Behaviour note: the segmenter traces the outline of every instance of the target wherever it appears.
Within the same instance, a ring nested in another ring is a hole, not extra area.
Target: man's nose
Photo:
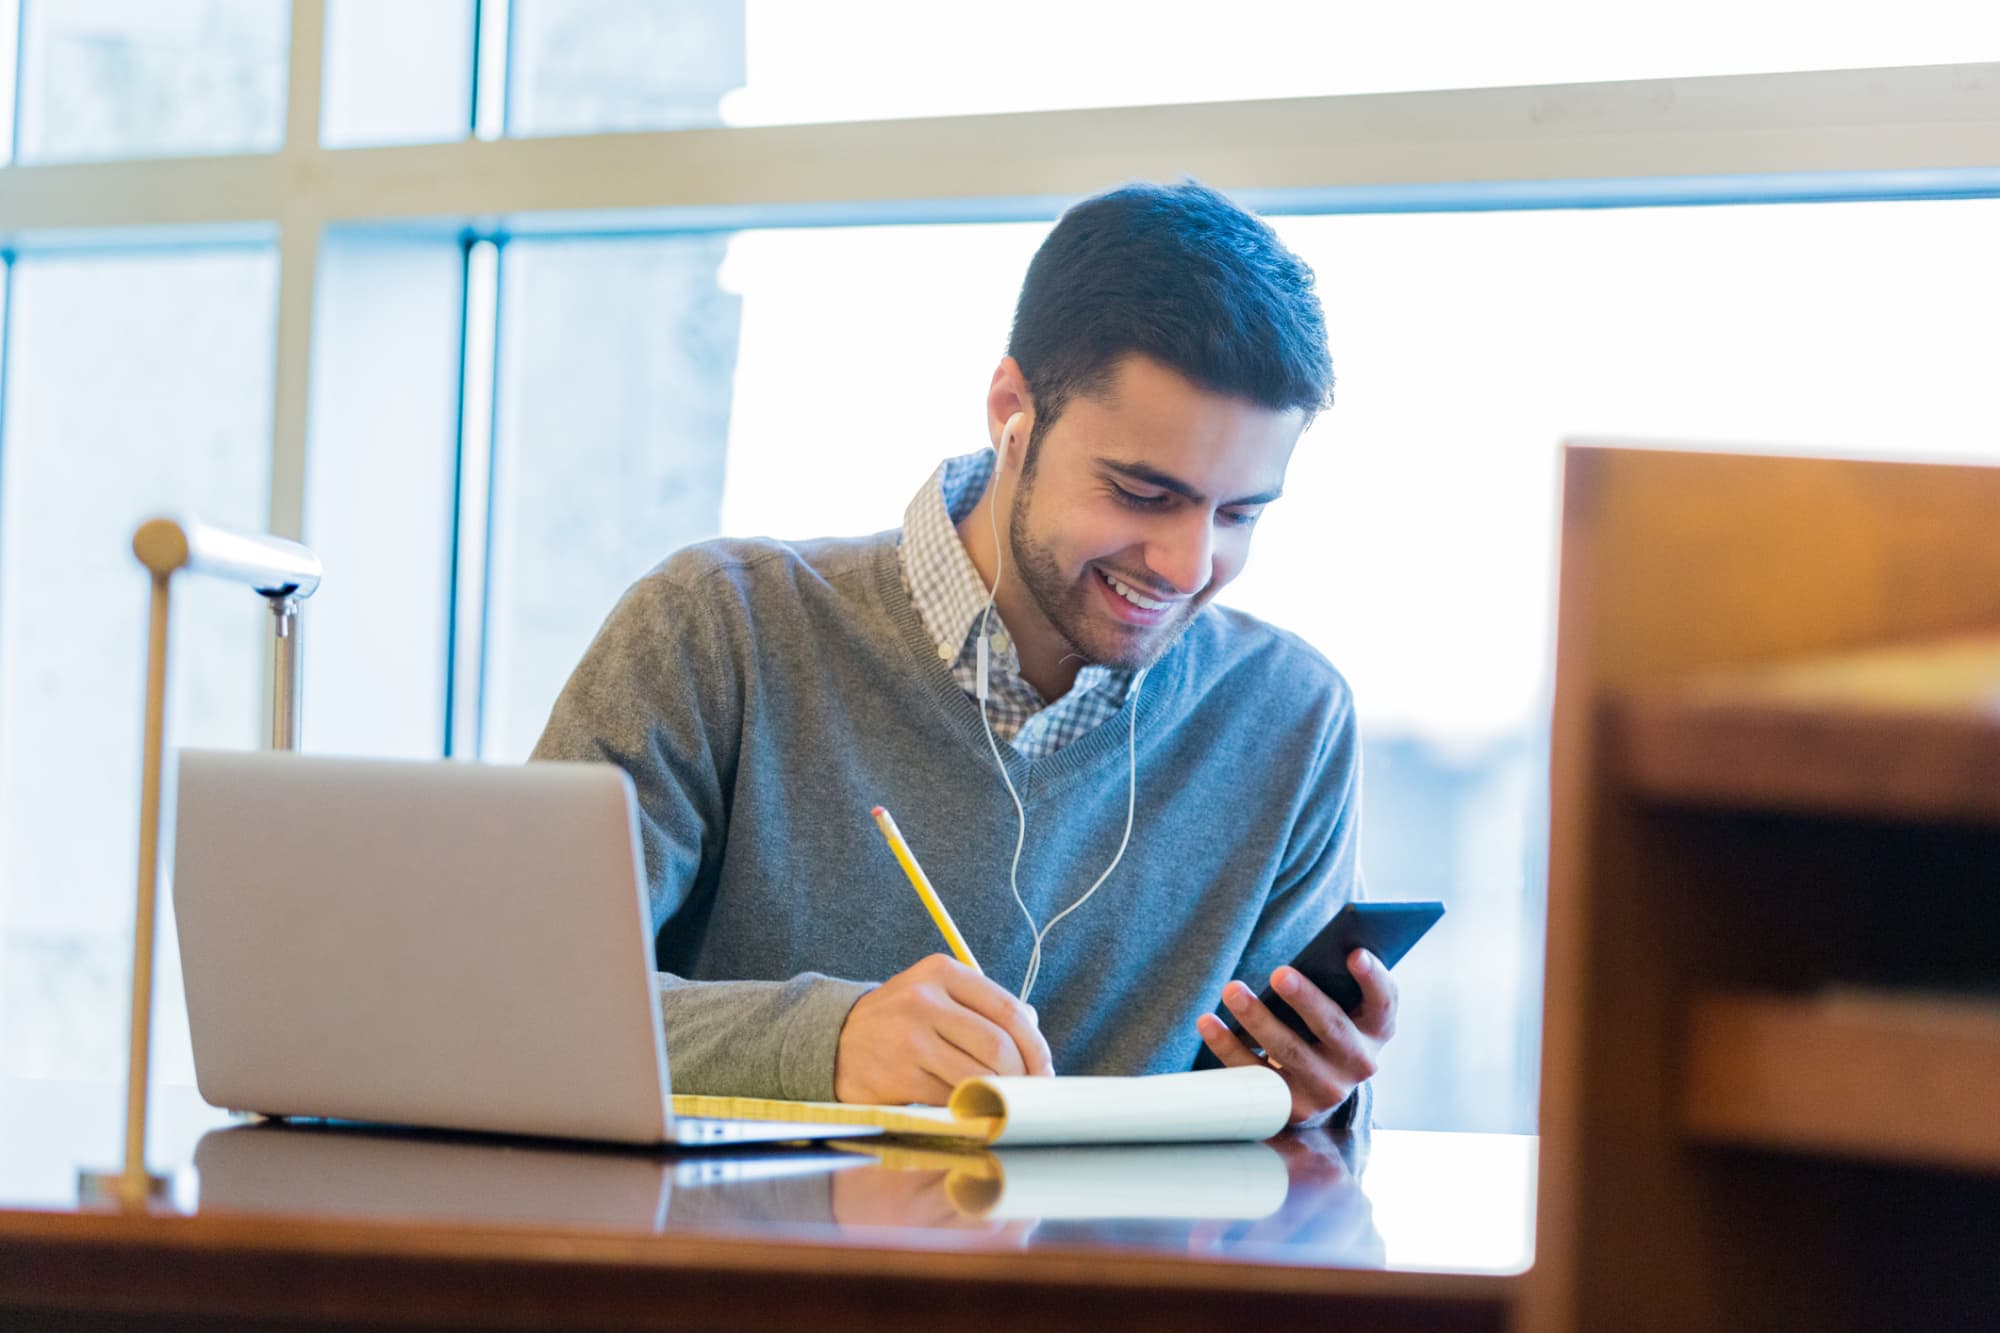
[[[1171,585],[1178,596],[1193,596],[1209,585],[1213,570],[1213,526],[1206,511],[1190,506],[1188,513],[1179,517],[1171,529],[1149,544],[1147,562],[1150,572]]]

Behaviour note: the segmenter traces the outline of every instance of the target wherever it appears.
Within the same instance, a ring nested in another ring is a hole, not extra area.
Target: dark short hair
[[[1215,190],[1188,179],[1176,185],[1133,184],[1087,199],[1064,212],[1031,261],[1018,301],[1008,348],[1035,398],[1036,420],[1028,455],[1073,398],[1105,389],[1124,356],[1138,352],[1170,368],[1202,388],[1275,410],[1302,409],[1309,415],[1330,404],[1334,378],[1313,271],[1283,244],[1268,225]]]

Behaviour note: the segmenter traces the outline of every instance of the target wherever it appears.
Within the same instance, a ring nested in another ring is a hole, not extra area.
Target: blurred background
[[[938,459],[983,445],[983,398],[1027,260],[1064,202],[1127,179],[1115,159],[1087,189],[1037,163],[1091,107],[1174,106],[1194,128],[1235,123],[1199,104],[1395,93],[2000,60],[2000,9],[1942,0],[1605,5],[1584,0],[1119,4],[577,0],[0,0],[0,1077],[111,1082],[123,1076],[146,589],[128,542],[142,516],[185,507],[216,524],[302,536],[326,561],[325,587],[305,608],[305,747],[316,752],[522,760],[567,673],[622,588],[679,545],[720,533],[801,537],[888,529]],[[1451,914],[1400,970],[1405,1015],[1379,1086],[1378,1119],[1399,1129],[1534,1130],[1557,447],[1566,436],[1931,458],[1999,458],[2000,203],[1993,178],[1919,171],[1827,180],[1817,164],[1714,181],[1439,181],[1430,189],[1358,187],[1292,141],[1242,145],[1244,195],[1318,271],[1339,384],[1227,600],[1306,635],[1354,684],[1365,743],[1364,868],[1374,897],[1445,899]],[[172,679],[172,743],[251,747],[260,739],[264,610],[253,596],[183,580]],[[956,116],[1011,185],[933,200],[914,175],[838,160],[857,140],[808,128],[869,119],[897,143]],[[810,164],[748,204],[705,177],[646,179],[691,129],[721,162],[795,141]],[[163,921],[154,1068],[162,1083],[193,1081],[170,917]],[[602,209],[589,163],[641,164],[625,188],[659,207]],[[1231,189],[1228,152],[1192,134],[1188,167]],[[508,141],[556,136],[546,157],[507,153]],[[510,189],[534,195],[534,209],[493,211]]]

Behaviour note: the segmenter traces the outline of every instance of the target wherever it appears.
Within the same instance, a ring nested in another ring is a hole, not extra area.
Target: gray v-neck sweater
[[[637,788],[673,1086],[680,1091],[830,1100],[837,1038],[852,1002],[878,982],[945,947],[868,815],[876,803],[891,811],[988,976],[1018,991],[1032,938],[1007,883],[1018,823],[971,700],[939,659],[901,582],[894,532],[857,539],[706,542],[680,551],[625,593],[561,693],[534,757],[606,760],[626,768]],[[1350,693],[1337,671],[1299,638],[1238,612],[1209,606],[1147,674],[1136,713],[1136,820],[1124,859],[1093,899],[1050,931],[1033,997],[1058,1074],[1144,1074],[1189,1069],[1201,1042],[1193,1022],[1235,977],[1259,989],[1358,890],[1359,753]],[[1038,925],[1071,904],[1110,863],[1125,826],[1131,702],[1092,732],[1033,764],[1001,745],[1029,821],[1018,883]]]

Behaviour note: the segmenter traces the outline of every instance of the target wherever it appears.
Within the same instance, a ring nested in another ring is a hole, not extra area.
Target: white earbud
[[[990,593],[986,610],[982,617],[981,631],[976,650],[976,696],[983,707],[989,698],[989,636],[987,632],[994,595]],[[1025,412],[1016,411],[1004,423],[996,449],[1001,458],[996,461],[995,474],[997,479],[999,462],[1003,460],[1017,429],[1025,418]],[[989,504],[989,511],[997,560],[994,590],[997,594],[1000,571],[1004,564],[1004,555],[1000,552],[997,522],[997,494]]]

